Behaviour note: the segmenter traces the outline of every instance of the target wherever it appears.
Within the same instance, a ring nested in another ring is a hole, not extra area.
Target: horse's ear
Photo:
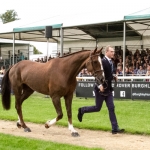
[[[103,48],[103,47],[97,51],[99,52],[97,53],[101,53],[101,52]]]
[[[100,53],[102,51],[103,47],[100,49]]]
[[[97,50],[97,46],[94,51],[95,54]]]

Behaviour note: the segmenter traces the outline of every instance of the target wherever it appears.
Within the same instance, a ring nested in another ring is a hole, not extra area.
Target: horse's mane
[[[79,51],[68,54],[65,55],[58,58],[62,58],[70,56],[81,52],[85,52],[86,51],[86,52],[91,50],[81,50]]]

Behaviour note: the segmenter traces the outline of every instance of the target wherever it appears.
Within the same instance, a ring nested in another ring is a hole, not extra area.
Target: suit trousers
[[[112,129],[117,129],[118,127],[117,119],[115,113],[115,107],[114,105],[112,92],[111,91],[108,95],[107,93],[107,97],[106,95],[102,95],[99,91],[99,89],[96,84],[94,88],[95,96],[95,106],[86,106],[81,108],[81,112],[84,114],[85,113],[96,112],[100,111],[104,101],[105,100],[109,113],[109,117],[112,127]]]

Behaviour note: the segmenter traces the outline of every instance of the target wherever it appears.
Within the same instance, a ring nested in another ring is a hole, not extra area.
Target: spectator
[[[145,76],[146,73],[142,66],[143,65],[140,65],[138,71],[137,70],[137,75],[141,76]],[[139,79],[136,81],[143,81],[143,79]]]
[[[5,66],[1,66],[0,74],[3,75],[5,74]]]
[[[146,75],[144,76],[150,76],[150,71],[147,71]],[[146,79],[145,81],[149,82],[150,80],[150,79]]]
[[[18,54],[19,56],[19,61],[21,61],[25,59],[23,53],[22,52]]]
[[[123,74],[122,65],[118,65],[117,67],[116,74],[118,76],[123,76]],[[123,81],[121,80],[117,79],[119,80],[117,81]]]
[[[142,65],[140,65],[138,70],[137,71],[137,75],[142,75],[142,76],[146,74],[146,72],[143,68]]]
[[[118,76],[122,76],[123,74],[122,65],[118,65],[116,72],[116,73]]]

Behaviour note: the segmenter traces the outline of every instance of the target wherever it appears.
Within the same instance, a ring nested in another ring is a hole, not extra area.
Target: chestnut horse
[[[2,86],[1,84],[2,92],[2,100],[3,108],[7,110],[10,109],[10,105],[11,100],[10,93],[12,87],[15,97],[15,107],[18,114],[18,118],[17,125],[19,128],[23,127],[25,132],[31,132],[30,128],[26,126],[26,125],[23,119],[22,106],[23,101],[29,97],[35,91],[46,95],[50,95],[52,101],[57,113],[57,117],[53,119],[46,122],[44,127],[48,128],[54,124],[59,120],[62,119],[63,115],[60,99],[63,96],[65,100],[65,104],[67,112],[68,120],[68,127],[71,132],[72,136],[79,136],[78,132],[74,128],[72,122],[72,103],[73,93],[76,87],[76,77],[82,69],[86,67],[88,71],[92,73],[92,75],[96,77],[96,79],[100,81],[104,80],[103,72],[101,64],[101,59],[99,55],[102,49],[98,50],[96,49],[92,51],[90,50],[86,50],[73,53],[59,58],[55,58],[45,63],[31,62],[33,61],[25,60],[21,61],[16,64],[6,72],[2,80]]]

